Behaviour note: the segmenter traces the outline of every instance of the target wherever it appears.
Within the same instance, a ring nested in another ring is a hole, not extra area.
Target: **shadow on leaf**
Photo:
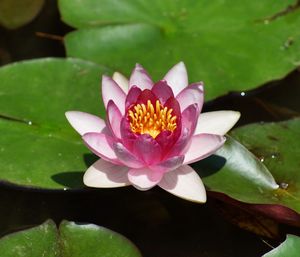
[[[81,188],[85,187],[83,183],[83,178],[84,172],[82,171],[71,171],[69,172],[63,172],[55,174],[52,176],[51,177],[55,182],[69,188]]]
[[[223,167],[226,163],[226,159],[224,157],[217,155],[213,155],[211,156],[198,162],[194,163],[191,166],[198,172],[201,177],[202,178],[210,176],[222,169]]]

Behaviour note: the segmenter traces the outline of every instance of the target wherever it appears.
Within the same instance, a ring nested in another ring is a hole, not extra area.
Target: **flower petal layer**
[[[130,185],[127,174],[129,169],[128,167],[115,165],[102,159],[97,160],[93,165],[88,168],[84,175],[83,180],[83,181],[86,186],[98,188],[110,188],[121,187]]]
[[[74,129],[81,135],[82,135],[89,132],[96,132],[100,133],[106,126],[105,121],[98,117],[94,115],[87,113],[76,111],[69,111],[65,113],[67,119]]]
[[[114,143],[113,146],[114,151],[119,160],[126,166],[127,166],[131,168],[140,168],[144,166],[144,163],[141,161],[126,148],[122,143],[118,142],[119,143]]]
[[[181,166],[184,160],[184,156],[182,155],[183,156],[178,156],[172,157],[161,162],[155,165],[150,166],[150,169],[154,170],[157,172],[163,173],[168,172],[174,170],[180,166]]]
[[[155,164],[161,160],[162,149],[161,148],[158,142],[151,136],[147,134],[143,134],[138,136],[138,137],[135,141],[133,147],[133,153],[137,156],[138,156],[140,160],[142,160],[148,165]]]
[[[124,92],[126,94],[128,93],[129,87],[129,82],[127,78],[122,74],[118,72],[114,72],[114,73],[112,77],[112,78],[120,87]]]
[[[197,125],[196,127],[195,134],[207,133],[211,134],[224,135],[234,126],[239,119],[241,114],[240,113],[240,112],[235,111],[224,110],[220,111],[215,111],[211,112],[201,113],[198,119]]]
[[[189,165],[184,165],[172,171],[165,174],[161,180],[158,185],[163,189],[181,198],[191,201],[195,202],[202,203],[206,202],[206,193],[205,188],[199,176]]]
[[[136,64],[136,66],[131,75],[129,82],[129,88],[133,87],[131,86],[136,86],[143,90],[146,89],[151,89],[153,85],[153,81],[152,80],[145,69],[140,65],[138,64]]]
[[[107,108],[108,102],[111,100],[113,100],[118,107],[122,114],[126,113],[125,112],[125,103],[126,95],[122,89],[120,87],[114,80],[107,76],[103,76],[102,79],[102,96],[105,108]]]
[[[167,100],[171,97],[175,97],[174,96],[173,92],[170,86],[169,87],[165,81],[159,81],[153,86],[152,91],[156,96],[162,104],[163,106]]]
[[[113,135],[120,139],[121,137],[120,127],[122,118],[122,115],[120,111],[116,105],[111,99],[108,103],[107,108],[107,114],[108,128],[109,126]]]
[[[153,187],[159,183],[163,175],[162,173],[156,172],[153,171],[148,168],[144,167],[145,168],[135,169],[130,169],[128,173],[128,177],[129,181],[133,184],[133,186],[140,190],[147,190]]]
[[[199,112],[201,112],[204,100],[203,87],[203,83],[199,82],[200,83],[195,83],[190,85],[181,91],[176,97],[180,105],[181,110],[182,110],[186,109],[189,105],[193,104],[197,104],[199,109]]]
[[[184,164],[187,164],[195,162],[205,158],[212,154],[221,147],[224,143],[226,139],[222,136],[211,134],[199,134],[192,137],[189,147],[186,153],[185,152],[185,157]]]
[[[121,164],[118,160],[116,155],[111,146],[111,141],[113,141],[114,140],[107,135],[102,133],[98,133],[90,132],[92,133],[87,133],[82,136],[83,140],[89,149],[94,153],[100,157],[108,161],[112,162],[116,164]]]
[[[180,62],[177,64],[169,70],[167,74],[165,75],[164,80],[166,80],[168,85],[171,86],[172,89],[175,96],[186,87],[188,86],[188,77],[186,68],[184,63],[182,62]]]

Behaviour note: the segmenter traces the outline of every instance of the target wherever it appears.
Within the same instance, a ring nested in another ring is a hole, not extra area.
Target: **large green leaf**
[[[49,58],[9,65],[0,69],[0,154],[1,158],[0,165],[0,180],[22,185],[47,188],[82,187],[82,173],[91,162],[91,153],[83,144],[81,139],[71,127],[66,120],[64,113],[69,110],[80,110],[104,116],[104,109],[100,94],[100,81],[101,75],[106,69],[92,63],[73,59],[55,59]]]
[[[9,29],[15,29],[26,24],[36,17],[39,12],[44,4],[44,0],[1,0],[0,3],[0,24]]]
[[[1,256],[10,257],[39,257],[43,256],[52,257],[87,257],[141,257],[140,253],[135,246],[124,237],[114,232],[102,227],[92,224],[82,224],[82,225],[72,222],[62,221],[58,231],[55,224],[53,221],[48,221],[37,227],[16,233],[8,235],[0,239],[0,248]]]
[[[91,257],[142,257],[138,251],[127,239],[120,235],[105,228],[97,226],[92,224],[82,225],[78,225],[72,222],[68,222],[64,221],[60,226],[60,233],[63,245],[63,256],[82,257],[88,256]]]
[[[68,55],[91,60],[121,71],[128,75],[134,64],[138,62],[144,65],[157,80],[172,66],[182,59],[187,64],[191,81],[203,80],[206,85],[206,99],[210,99],[232,90],[245,90],[253,88],[268,81],[281,78],[300,64],[300,44],[298,39],[300,35],[300,12],[297,7],[296,0],[275,1],[271,0],[261,1],[248,1],[226,0],[209,1],[201,0],[155,0],[151,1],[143,0],[72,0],[59,0],[59,6],[63,20],[70,25],[80,29],[65,36],[65,42]]]
[[[292,235],[287,235],[287,239],[280,245],[276,248],[272,250],[266,254],[263,255],[263,257],[297,257],[299,256],[300,248],[300,238],[296,236]]]
[[[253,153],[257,156],[260,160],[269,170],[272,174],[280,188],[277,190],[271,192],[266,199],[268,203],[279,204],[286,206],[295,210],[300,214],[300,183],[299,162],[300,150],[299,146],[300,136],[300,119],[291,120],[277,123],[263,123],[253,124],[238,128],[231,132],[231,135],[243,144]]]
[[[0,251],[2,256],[9,257],[39,257],[43,256],[52,257],[60,257],[58,237],[57,229],[53,221],[49,221],[37,227],[8,235],[0,239]]]
[[[228,138],[225,146],[214,155],[194,165],[194,166],[204,178],[204,182],[210,191],[221,193],[239,201],[247,203],[256,204],[254,209],[268,215],[287,223],[300,225],[300,178],[298,170],[300,152],[299,148],[300,132],[300,119],[296,119],[288,121],[276,123],[254,124],[235,129],[231,133],[231,135],[245,145],[251,152],[232,138]],[[245,208],[251,208],[248,204]],[[288,209],[294,210],[297,214]]]
[[[199,173],[208,189],[211,191],[223,193],[235,199],[246,202],[253,203],[269,203],[270,199],[266,195],[268,196],[270,192],[276,191],[277,185],[268,169],[250,152],[242,145],[234,139],[229,137],[224,146],[213,155],[212,156],[192,165]]]

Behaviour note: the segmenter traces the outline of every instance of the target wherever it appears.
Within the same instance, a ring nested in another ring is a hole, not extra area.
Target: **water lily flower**
[[[84,182],[86,186],[101,188],[108,188],[132,185],[140,190],[147,190],[157,185],[163,189],[181,198],[196,202],[206,202],[205,188],[198,174],[188,164],[198,161],[211,155],[224,144],[225,140],[224,134],[235,125],[240,116],[240,112],[230,111],[217,111],[200,114],[204,101],[203,82],[188,84],[188,78],[186,68],[182,61],[167,72],[163,79],[155,83],[141,65],[137,64],[131,75],[129,81],[119,73],[114,73],[113,77],[103,76],[102,81],[102,96],[106,112],[106,121],[94,115],[77,111],[70,111],[66,113],[67,120],[82,137],[84,142],[91,151],[101,158],[88,168],[84,176]]]

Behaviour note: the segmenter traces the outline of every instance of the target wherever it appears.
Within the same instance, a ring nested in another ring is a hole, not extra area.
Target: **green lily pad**
[[[84,145],[80,137],[71,127],[63,114],[69,110],[80,110],[104,116],[104,109],[100,94],[100,82],[101,76],[107,69],[89,62],[73,59],[63,59],[47,58],[38,60],[22,62],[6,66],[0,69],[0,152],[1,159],[0,166],[0,180],[20,185],[56,189],[68,187],[76,188],[83,187],[82,178],[83,172],[95,159]]]
[[[231,135],[236,139],[244,145],[242,145],[232,138],[228,138],[225,146],[214,155],[194,165],[203,179],[205,184],[210,191],[224,194],[234,199],[244,203],[254,204],[253,210],[275,218],[286,223],[299,226],[300,200],[300,177],[298,172],[300,151],[298,143],[300,139],[300,118],[288,121],[276,123],[265,123],[253,124],[238,128],[232,131]],[[244,206],[244,208],[252,209],[250,205]]]
[[[280,245],[278,247],[263,255],[263,257],[297,257],[299,256],[300,242],[300,238],[294,235],[287,235],[287,239]]]
[[[15,29],[24,25],[28,23],[36,17],[42,8],[44,3],[44,0],[1,0],[0,3],[0,24],[9,29]]]
[[[203,80],[206,85],[206,99],[211,99],[234,90],[240,91],[254,88],[271,80],[282,78],[300,64],[300,45],[299,41],[300,11],[295,0],[275,1],[269,0],[261,2],[255,1],[221,1],[188,0],[180,1],[168,0],[162,1],[158,0],[150,1],[126,0],[113,3],[108,0],[93,0],[79,1],[59,0],[59,6],[62,18],[66,23],[78,29],[66,36],[65,43],[68,56],[78,57],[100,63],[129,75],[135,62],[141,63],[152,74],[156,80],[161,79],[165,72],[176,63],[182,60],[186,63],[191,81]]]
[[[300,213],[300,185],[299,162],[300,151],[299,147],[300,135],[300,119],[294,119],[292,120],[275,123],[263,123],[253,124],[238,128],[231,132],[231,135],[238,140],[260,159],[260,160],[268,169],[272,174],[276,181],[281,186],[277,190],[271,191],[267,198],[269,203],[283,205],[292,209]]]
[[[202,178],[208,190],[225,194],[233,198],[244,202],[255,203],[269,203],[269,199],[265,197],[267,195],[278,187],[272,175],[266,167],[256,157],[237,141],[230,137],[228,137],[224,146],[213,155],[197,163],[192,164]]]
[[[102,227],[92,224],[77,224],[73,222],[63,221],[58,230],[54,222],[50,220],[37,227],[8,235],[0,239],[0,251],[3,256],[8,257],[39,257],[43,256],[52,257],[65,257],[69,256],[76,257],[97,257],[108,257],[112,256],[117,257],[141,257],[141,255],[135,246],[127,239],[119,234]]]

